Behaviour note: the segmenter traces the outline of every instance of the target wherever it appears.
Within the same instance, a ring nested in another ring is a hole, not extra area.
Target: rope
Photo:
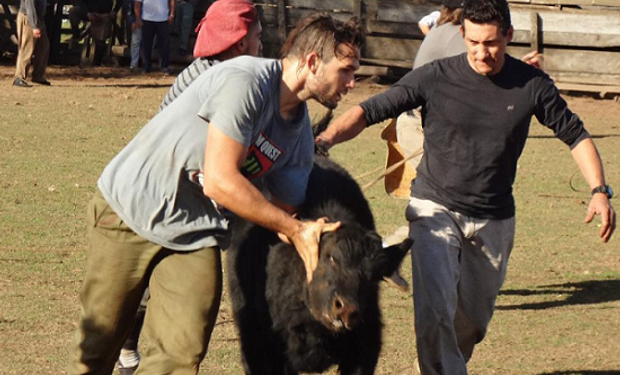
[[[387,168],[385,170],[383,173],[372,181],[362,187],[362,191],[365,191],[370,188],[375,184],[380,181],[386,176],[393,172],[399,168],[405,163],[413,158],[417,157],[423,153],[423,148],[419,148],[419,149],[403,159]],[[361,176],[366,176],[375,173],[379,170],[383,169],[383,167],[374,170],[366,173]]]

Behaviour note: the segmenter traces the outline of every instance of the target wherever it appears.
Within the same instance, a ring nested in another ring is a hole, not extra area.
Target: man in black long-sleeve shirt
[[[543,72],[509,56],[505,52],[513,34],[507,0],[470,0],[465,3],[460,22],[468,53],[434,62],[412,71],[384,93],[375,96],[346,112],[332,123],[316,140],[328,147],[354,137],[366,127],[421,105],[424,131],[424,154],[411,187],[411,199],[406,212],[410,225],[410,236],[415,239],[412,252],[415,318],[419,366],[424,374],[467,375],[466,363],[471,357],[475,345],[483,339],[492,316],[496,299],[505,277],[507,264],[514,240],[515,210],[512,187],[516,174],[518,159],[523,151],[532,115],[551,129],[568,147],[593,192],[585,222],[590,222],[596,214],[601,216],[600,236],[607,243],[615,230],[615,213],[609,201],[612,193],[605,181],[602,163],[592,139],[579,118],[569,110],[551,79]]]

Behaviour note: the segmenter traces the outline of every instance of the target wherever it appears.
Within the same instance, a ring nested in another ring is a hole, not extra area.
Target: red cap
[[[205,15],[196,28],[197,36],[193,53],[194,57],[204,57],[213,56],[225,51],[246,36],[251,25],[257,16],[257,11],[253,4],[245,0],[217,0],[208,9]]]

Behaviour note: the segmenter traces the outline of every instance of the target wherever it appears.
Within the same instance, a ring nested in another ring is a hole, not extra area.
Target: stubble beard
[[[324,84],[321,79],[317,78],[316,87],[313,91],[312,97],[318,102],[329,109],[333,110],[337,108],[338,102],[331,97],[327,91],[329,90],[328,85]]]

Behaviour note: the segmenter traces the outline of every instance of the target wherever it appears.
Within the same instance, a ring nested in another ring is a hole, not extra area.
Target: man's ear
[[[465,30],[463,25],[460,25],[459,27],[461,36],[464,38],[465,36]]]
[[[240,54],[245,54],[247,47],[247,42],[245,37],[244,37],[235,44],[235,45],[237,49]]]
[[[310,71],[314,74],[316,74],[318,70],[319,66],[321,62],[321,58],[319,56],[316,52],[312,52],[306,55],[306,65]]]
[[[507,43],[510,43],[512,41],[514,34],[514,29],[511,25],[507,32]]]

